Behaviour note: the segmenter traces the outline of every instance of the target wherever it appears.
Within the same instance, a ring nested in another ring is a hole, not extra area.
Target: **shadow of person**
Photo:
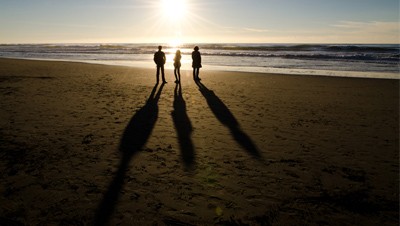
[[[182,91],[181,84],[177,83],[174,90],[174,98],[173,107],[174,109],[171,114],[177,134],[181,152],[181,156],[185,166],[185,170],[192,170],[195,162],[195,159],[193,143],[191,139],[192,130],[192,125],[190,120],[187,114],[186,107],[186,103],[182,95]]]
[[[210,90],[203,84],[200,81],[196,81],[197,86],[198,86],[201,93],[205,98],[209,107],[218,120],[225,126],[228,127],[235,141],[240,145],[252,156],[256,158],[262,158],[256,146],[252,141],[250,137],[240,128],[240,125],[237,120],[229,109],[215,93],[211,90]]]
[[[143,148],[151,134],[158,117],[158,103],[164,84],[162,84],[156,94],[158,82],[154,87],[145,105],[133,115],[125,129],[120,140],[119,149],[122,153],[122,158],[115,176],[109,186],[95,214],[94,225],[107,225],[108,221],[114,210],[119,198],[119,196],[124,184],[125,173],[128,169],[130,161],[135,154]]]

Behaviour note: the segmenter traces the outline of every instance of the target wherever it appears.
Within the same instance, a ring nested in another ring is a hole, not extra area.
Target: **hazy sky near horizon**
[[[78,0],[0,0],[0,43],[136,43],[177,43],[181,42],[198,43],[217,43],[221,42],[240,43],[357,43],[400,43],[399,0]]]

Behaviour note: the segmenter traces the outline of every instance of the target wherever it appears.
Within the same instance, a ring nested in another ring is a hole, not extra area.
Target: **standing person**
[[[160,71],[161,69],[162,79],[163,83],[167,83],[165,79],[164,69],[164,65],[166,61],[165,53],[162,50],[162,46],[158,46],[158,50],[154,55],[154,62],[156,63],[157,67],[157,74],[156,72],[157,80],[157,84],[159,81],[159,77]]]
[[[194,50],[192,53],[192,57],[193,63],[192,61],[193,73],[193,79],[196,80],[202,80],[199,77],[199,71],[202,66],[201,63],[201,55],[199,51],[198,52],[199,48],[200,47],[196,46],[195,45]]]
[[[180,70],[181,64],[180,60],[181,62],[181,53],[179,49],[178,51],[177,49],[176,54],[174,58],[174,71],[175,79],[176,77],[175,83],[180,83],[181,79]],[[179,76],[179,80],[178,78]]]

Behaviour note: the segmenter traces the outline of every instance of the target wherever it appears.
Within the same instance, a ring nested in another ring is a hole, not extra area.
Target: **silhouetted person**
[[[181,53],[179,49],[178,51],[177,49],[176,54],[174,58],[174,71],[175,79],[176,77],[175,83],[180,83],[181,79],[180,70],[181,64],[180,59],[181,61]]]
[[[194,80],[202,80],[199,77],[199,71],[202,66],[201,63],[201,55],[199,51],[198,52],[199,48],[200,47],[196,46],[195,45],[194,50],[192,53],[192,57],[193,77]]]
[[[158,46],[158,50],[154,55],[154,62],[156,63],[157,67],[157,74],[156,72],[157,80],[157,84],[159,81],[159,79],[160,69],[161,71],[163,83],[167,83],[165,79],[164,69],[164,65],[166,61],[165,53],[162,50],[162,46]]]

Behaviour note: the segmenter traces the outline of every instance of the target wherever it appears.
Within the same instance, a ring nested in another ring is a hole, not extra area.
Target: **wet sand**
[[[175,84],[172,70],[166,70],[167,84],[155,86],[155,70],[79,63],[0,59],[0,225],[260,225],[399,225],[399,80],[366,79],[206,71],[200,71],[201,83],[194,82],[190,71],[182,70],[182,82],[180,87]]]

